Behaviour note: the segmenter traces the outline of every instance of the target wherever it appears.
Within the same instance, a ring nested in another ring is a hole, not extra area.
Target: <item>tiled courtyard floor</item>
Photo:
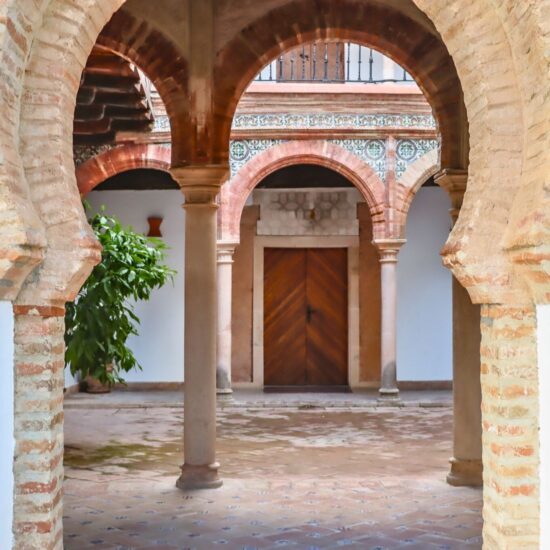
[[[472,549],[481,547],[481,490],[450,488],[444,481],[451,452],[452,411],[449,407],[388,409],[299,409],[234,408],[225,406],[219,413],[219,457],[224,486],[217,490],[183,493],[174,487],[181,459],[182,412],[172,408],[89,409],[71,407],[66,413],[65,550],[108,549],[174,550],[179,549],[331,548],[384,549]]]

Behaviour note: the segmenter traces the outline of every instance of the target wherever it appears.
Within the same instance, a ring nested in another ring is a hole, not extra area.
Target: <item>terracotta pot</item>
[[[101,394],[110,393],[112,389],[111,384],[104,384],[95,378],[91,376],[87,376],[84,381],[84,391],[91,394]],[[108,372],[112,372],[113,368],[112,364],[106,367]]]

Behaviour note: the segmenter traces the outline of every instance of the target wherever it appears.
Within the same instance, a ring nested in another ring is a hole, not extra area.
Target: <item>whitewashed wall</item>
[[[452,380],[452,280],[450,272],[442,265],[440,251],[449,236],[451,224],[449,213],[450,200],[445,191],[438,187],[421,188],[411,206],[407,226],[406,243],[399,254],[398,275],[397,356],[398,379],[405,381]]]
[[[448,236],[450,228],[449,199],[441,188],[422,188],[412,204],[407,231],[407,242],[399,255],[398,274],[398,375],[400,380],[452,380],[452,326],[451,275],[441,264],[440,251]],[[136,310],[142,321],[139,337],[130,339],[130,345],[144,368],[143,372],[132,372],[125,378],[130,382],[169,382],[183,380],[183,321],[184,211],[181,207],[182,197],[179,191],[116,191],[94,192],[89,195],[89,201],[94,209],[104,204],[109,212],[119,217],[123,223],[132,225],[137,231],[147,231],[147,216],[160,215],[164,218],[162,228],[165,240],[170,247],[168,264],[179,271],[175,283],[155,292],[150,302],[138,305]],[[67,374],[67,385],[73,384],[72,378]]]
[[[13,333],[14,329],[12,304],[8,302],[0,302],[0,367],[1,371],[0,398],[0,549],[8,549],[12,547],[13,492],[14,422],[14,402]]]
[[[184,263],[185,214],[182,207],[183,197],[179,190],[155,190],[151,191],[102,191],[92,192],[87,198],[93,208],[97,209],[102,205],[106,206],[107,212],[119,218],[123,224],[130,225],[137,231],[146,233],[148,229],[147,217],[160,216],[164,218],[161,228],[164,240],[169,247],[167,263],[178,272],[173,284],[169,283],[161,289],[154,291],[151,301],[137,304],[136,312],[141,321],[140,336],[131,338],[128,343],[143,367],[143,371],[133,371],[124,377],[129,382],[183,382],[183,361],[184,279],[183,275]]]

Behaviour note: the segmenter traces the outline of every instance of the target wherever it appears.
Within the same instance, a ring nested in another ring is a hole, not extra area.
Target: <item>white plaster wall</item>
[[[550,405],[548,399],[550,392],[550,305],[537,306],[537,336],[538,348],[537,352],[538,362],[539,383],[540,431],[539,441],[540,447],[540,492],[541,496],[540,503],[540,549],[550,548],[550,525],[548,521],[550,514]]]
[[[407,231],[407,243],[400,253],[398,268],[398,376],[400,380],[452,380],[452,328],[451,275],[442,265],[439,253],[450,232],[449,200],[445,192],[436,187],[421,189],[412,204]],[[170,284],[154,293],[150,302],[137,305],[136,311],[142,322],[139,337],[130,339],[130,345],[145,370],[129,373],[126,379],[130,382],[172,382],[183,381],[184,231],[184,211],[181,207],[183,200],[180,191],[107,191],[90,193],[88,200],[94,209],[105,204],[107,211],[141,232],[147,231],[147,217],[158,214],[164,218],[162,227],[164,238],[169,246],[168,263],[178,271],[174,285]],[[74,383],[71,376],[66,374],[67,385]]]
[[[74,385],[78,383],[78,381],[71,373],[69,367],[65,368],[65,388],[69,388]]]
[[[411,206],[407,226],[406,243],[399,254],[398,273],[397,357],[398,380],[407,381],[452,380],[452,280],[450,272],[442,265],[440,251],[449,236],[451,222],[449,212],[451,206],[449,196],[440,187],[426,187],[420,189]]]
[[[94,210],[105,204],[108,213],[119,218],[123,224],[130,225],[137,231],[146,233],[148,229],[147,217],[160,215],[164,220],[161,227],[164,241],[170,248],[167,255],[167,263],[178,272],[173,283],[169,283],[161,289],[154,291],[150,301],[136,305],[136,313],[141,320],[140,335],[129,340],[129,345],[143,367],[143,371],[132,371],[123,377],[129,382],[183,382],[184,294],[184,259],[185,215],[182,205],[183,197],[179,190],[154,190],[150,191],[93,191],[87,198]]]
[[[14,391],[13,348],[13,333],[14,329],[12,304],[8,302],[0,302],[0,367],[1,371],[0,398],[0,538],[0,549],[8,549],[12,547],[13,492],[14,422]]]

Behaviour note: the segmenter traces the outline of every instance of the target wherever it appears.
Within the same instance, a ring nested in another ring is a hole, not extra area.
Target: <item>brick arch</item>
[[[466,195],[461,217],[445,250],[447,263],[479,302],[527,300],[529,295],[517,278],[511,259],[518,265],[529,249],[544,251],[548,238],[544,221],[547,192],[545,186],[550,147],[543,147],[548,110],[544,101],[547,88],[547,22],[544,18],[548,0],[538,0],[536,7],[523,9],[509,0],[499,4],[488,0],[477,1],[466,11],[457,0],[442,5],[434,0],[413,0],[430,19],[453,57],[463,88],[468,114],[471,142],[469,191]],[[1,91],[7,129],[0,137],[4,162],[1,168],[2,193],[9,199],[2,202],[4,240],[0,249],[0,278],[4,279],[0,296],[13,297],[29,272],[41,259],[47,240],[46,227],[36,205],[43,203],[32,199],[19,150],[30,148],[27,140],[18,137],[23,78],[34,81],[26,89],[25,104],[46,110],[50,99],[63,96],[64,105],[72,105],[71,96],[45,85],[40,99],[41,86],[47,78],[36,69],[36,51],[55,36],[63,40],[57,45],[63,59],[68,49],[95,32],[124,1],[108,0],[102,3],[86,0],[76,10],[65,0],[45,1],[31,6],[14,0],[8,0],[1,5],[2,14],[13,26],[9,33],[4,22],[0,36],[5,80]],[[253,51],[257,61],[270,49],[254,49],[262,43],[252,21],[235,39],[227,42],[245,55],[239,59],[249,59]],[[71,64],[63,75],[58,70],[60,66],[43,57],[44,67],[48,67],[50,84],[65,79],[76,82],[77,76]],[[48,37],[48,20],[56,11],[62,21],[66,12],[71,14],[61,34],[53,30]],[[36,117],[25,115],[36,126],[38,138],[51,135],[44,122],[36,125]],[[227,155],[227,143],[223,133],[212,132],[222,145],[218,156]],[[51,117],[51,124],[59,136],[66,117]],[[218,129],[227,123],[227,109],[220,111],[217,103]],[[34,175],[41,171],[32,164],[37,155],[30,155],[24,166]],[[227,79],[216,70],[218,89],[227,92]],[[493,245],[507,235],[506,244],[521,255]],[[497,204],[497,214],[489,220],[481,213]],[[57,170],[69,164],[69,156],[65,153],[63,162],[56,158]],[[283,47],[293,45],[289,36],[278,36]],[[278,34],[274,20],[265,37]],[[534,267],[542,256],[536,254],[529,263]],[[306,6],[297,3],[297,12],[303,16]],[[320,15],[309,19],[325,22],[328,16]],[[494,280],[502,281],[500,290],[495,292]],[[91,15],[84,24],[81,15],[84,11]],[[27,63],[35,65],[32,73],[27,70]],[[532,224],[538,224],[540,231],[531,231]],[[526,48],[527,37],[535,41]],[[517,187],[522,190],[515,201]],[[75,31],[83,34],[77,41]],[[355,9],[358,20],[362,13]],[[33,44],[35,53],[29,56]],[[26,130],[22,119],[21,131]]]
[[[416,80],[431,105],[442,136],[442,165],[450,167],[462,167],[467,161],[468,135],[464,131],[464,107],[461,86],[453,61],[443,43],[435,31],[430,32],[422,25],[392,8],[370,0],[345,0],[336,3],[329,0],[294,0],[251,23],[219,52],[215,71],[216,97],[216,112],[224,113],[224,118],[217,119],[221,127],[213,134],[221,136],[220,148],[225,147],[230,133],[232,119],[240,98],[251,81],[261,69],[283,52],[291,48],[320,39],[349,41],[373,47],[393,59],[407,70]],[[234,67],[237,61],[244,69],[239,75],[227,68]],[[322,15],[311,17],[313,13]]]
[[[533,111],[531,148],[540,147],[541,128],[546,126],[547,112],[541,105],[547,89],[547,63],[544,45],[533,49],[524,43],[529,35],[548,36],[542,23],[548,0],[539,0],[539,9],[523,8],[507,1],[497,9],[493,0],[473,1],[468,10],[457,0],[441,4],[434,0],[412,0],[406,4],[414,5],[425,14],[436,30],[435,42],[452,56],[454,74],[446,71],[443,63],[432,64],[437,53],[428,39],[419,45],[410,44],[404,52],[393,54],[391,40],[381,43],[380,36],[369,36],[363,27],[381,19],[375,16],[383,7],[369,4],[367,0],[349,0],[349,6],[339,2],[337,7],[326,0],[296,0],[255,19],[251,19],[233,39],[227,40],[218,54],[216,77],[218,125],[214,133],[219,139],[215,147],[221,158],[226,150],[232,115],[241,92],[257,71],[282,51],[314,39],[343,39],[370,44],[400,63],[415,77],[429,99],[441,102],[442,113],[432,104],[443,136],[442,167],[460,168],[469,170],[468,189],[460,217],[444,250],[444,261],[470,293],[475,303],[525,302],[533,298],[508,252],[505,238],[513,203],[521,182],[537,186],[538,206],[533,201],[534,193],[526,191],[523,209],[524,227],[532,227],[533,205],[540,221],[545,219],[544,207],[547,195],[543,182],[548,169],[548,153],[535,152],[529,159],[523,152],[527,130],[525,113]],[[523,90],[518,81],[512,50],[523,51],[523,72],[540,82],[538,97],[530,93],[528,75]],[[415,35],[416,22],[409,18],[406,31],[399,32],[392,17],[383,19],[386,29],[396,29],[394,38],[405,42]],[[545,244],[549,237],[544,228],[523,240],[527,243],[545,235]],[[241,79],[235,77],[228,68],[237,64],[245,68]],[[465,97],[454,94],[456,74]],[[422,67],[411,66],[415,59],[431,68],[422,74]],[[510,13],[519,25],[502,25]],[[489,217],[484,214],[495,209],[497,215]],[[510,225],[510,236],[519,235]],[[540,264],[540,253],[531,263]],[[451,125],[446,114],[455,115]],[[461,147],[460,142],[469,142],[469,146]],[[448,163],[449,156],[458,162]]]
[[[31,254],[48,246],[43,264],[31,274],[23,299],[58,304],[75,291],[98,256],[82,213],[75,182],[71,151],[72,113],[81,70],[102,25],[123,0],[38,0],[34,2],[7,0],[0,7],[3,82],[0,90],[5,124],[0,139],[1,155],[2,273],[13,273],[20,258],[23,266],[13,277],[2,281],[1,289],[17,287],[40,258]],[[431,19],[454,58],[463,87],[471,137],[469,182],[462,213],[447,247],[446,261],[479,303],[531,304],[533,296],[519,289],[515,271],[501,245],[515,200],[513,223],[520,224],[523,215],[539,196],[547,200],[549,161],[546,145],[548,113],[548,62],[547,1],[522,2],[485,0],[414,0]],[[496,406],[507,398],[505,380],[523,372],[536,388],[529,365],[534,363],[534,316],[529,307],[484,307],[484,348],[487,385],[485,458],[488,468],[485,474],[485,544],[491,548],[510,546],[514,533],[525,533],[532,545],[537,545],[538,519],[536,472],[538,451],[529,434],[525,447],[502,436],[510,453],[522,454],[526,449],[534,454],[520,485],[499,467],[507,464],[496,432],[507,423]],[[16,485],[16,547],[61,548],[61,491],[62,475],[59,426],[63,419],[59,375],[62,360],[62,323],[50,320],[52,309],[31,309],[18,323],[19,377],[37,368],[38,376],[29,375],[19,384],[18,400],[30,394],[56,396],[43,402],[41,433],[28,426],[24,407],[16,407],[21,421],[16,424],[18,441],[24,440],[20,431],[33,430],[28,439],[43,435],[45,472],[36,472],[40,494],[32,494],[34,483]],[[532,234],[524,244],[548,247],[548,224],[535,239]],[[533,414],[524,418],[536,430],[536,406],[526,393],[523,402]],[[321,1],[309,4],[309,18],[322,20]],[[25,471],[25,455],[18,457],[17,476]],[[39,310],[49,317],[42,323],[36,321]],[[271,26],[265,36],[277,34],[277,27]],[[516,491],[521,492],[520,505],[514,500]],[[525,508],[524,514],[517,514],[518,506]],[[534,227],[527,222],[524,232]]]
[[[103,29],[97,40],[98,44],[108,48],[137,65],[155,85],[164,103],[171,124],[172,150],[175,165],[193,158],[191,135],[190,103],[188,90],[189,72],[187,60],[175,44],[147,21],[137,18],[123,7],[116,12]]]
[[[53,304],[57,306],[74,298],[93,267],[101,259],[99,246],[87,222],[81,203],[75,179],[72,143],[73,116],[80,79],[85,62],[101,29],[125,0],[84,0],[76,5],[66,0],[52,0],[45,5],[42,23],[31,46],[22,85],[22,103],[20,113],[20,154],[30,198],[44,225],[48,244],[43,262],[24,285],[17,299],[19,304]],[[64,22],[60,29],[60,21]]]
[[[63,421],[64,303],[74,297],[100,256],[99,246],[86,220],[76,185],[72,145],[73,119],[77,93],[84,64],[102,27],[124,0],[43,0],[31,3],[8,0],[0,8],[8,18],[0,21],[2,84],[0,88],[4,116],[0,142],[1,176],[8,175],[17,181],[8,183],[0,176],[2,217],[17,227],[21,213],[26,218],[22,236],[15,238],[15,243],[29,245],[30,253],[1,259],[3,274],[22,260],[22,268],[0,287],[21,288],[14,305],[15,441],[13,507],[13,548],[62,548]],[[33,411],[40,411],[40,422],[32,422]],[[6,226],[2,223],[0,242],[6,238]],[[36,463],[37,445],[41,450],[41,464]],[[42,241],[32,237],[35,231]],[[38,250],[43,257],[32,256]]]
[[[383,238],[386,228],[385,205],[385,186],[373,169],[358,157],[339,146],[322,140],[309,141],[305,140],[281,143],[257,155],[242,167],[238,173],[227,183],[222,188],[220,219],[222,239],[239,241],[240,222],[243,209],[250,194],[259,183],[270,174],[285,167],[298,164],[314,164],[331,169],[345,177],[359,190],[368,204],[371,214],[374,238]]]
[[[550,0],[540,0],[537,7],[526,9],[510,0],[504,0],[495,6],[509,41],[513,45],[511,52],[522,95],[530,100],[524,102],[523,111],[525,122],[524,157],[527,161],[524,166],[522,183],[514,202],[504,241],[508,252],[514,264],[525,281],[537,303],[550,303],[550,254],[548,246],[550,239],[550,186],[548,177],[550,162],[550,132],[541,130],[550,126],[549,78],[550,70]]]
[[[171,151],[169,147],[153,144],[136,144],[117,147],[100,154],[81,164],[76,171],[77,184],[81,195],[85,196],[100,184],[109,178],[123,172],[135,169],[154,169],[169,172],[171,165]]]
[[[2,86],[0,86],[0,103],[2,107],[2,130],[0,136],[0,215],[2,222],[0,229],[0,300],[14,300],[20,292],[22,284],[35,267],[43,260],[47,243],[45,227],[37,212],[31,199],[19,152],[18,121],[22,97],[21,83],[32,39],[40,27],[43,9],[36,6],[11,0],[0,3],[0,63],[2,74]]]
[[[524,282],[520,279],[504,249],[503,239],[509,220],[510,211],[524,171],[522,144],[524,132],[523,103],[511,54],[512,45],[506,36],[499,16],[495,11],[495,3],[490,0],[472,2],[467,15],[464,11],[464,5],[458,0],[447,3],[446,10],[440,11],[432,0],[414,0],[435,24],[453,57],[463,87],[470,137],[470,148],[467,189],[459,218],[443,251],[443,260],[457,278],[468,290],[474,303],[519,303],[530,301]]]
[[[397,182],[397,188],[395,210],[396,222],[393,230],[396,237],[403,237],[405,234],[406,223],[411,204],[419,189],[432,177],[441,169],[438,150],[434,149],[425,154],[410,165]]]

